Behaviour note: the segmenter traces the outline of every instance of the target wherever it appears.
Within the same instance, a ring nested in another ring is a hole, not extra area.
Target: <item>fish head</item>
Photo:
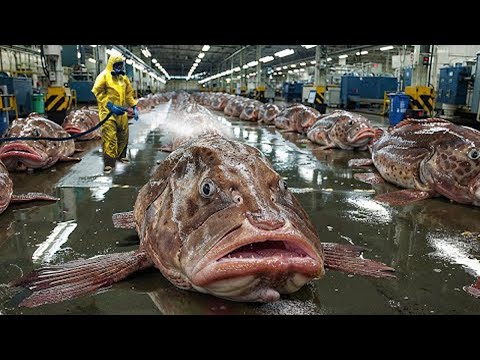
[[[13,185],[12,181],[9,176],[8,171],[5,165],[4,165],[0,159],[0,215],[8,207],[12,195],[13,189]]]
[[[235,301],[248,301],[269,302],[278,300],[281,294],[292,293],[312,279],[321,277],[324,273],[323,254],[321,244],[315,229],[304,210],[288,189],[285,181],[273,169],[261,152],[256,148],[216,135],[206,135],[177,150],[182,152],[181,158],[173,168],[168,180],[170,192],[166,198],[169,205],[161,204],[159,208],[172,208],[164,220],[158,220],[158,234],[163,237],[172,231],[160,227],[169,224],[176,228],[177,240],[168,241],[177,247],[160,249],[151,257],[160,261],[159,267],[167,277],[175,272],[170,269],[168,263],[174,265],[195,290]],[[167,260],[166,256],[175,257],[175,261]],[[177,279],[169,279],[175,284]],[[175,151],[171,156],[178,156]]]
[[[365,146],[373,139],[375,132],[369,120],[360,114],[356,114],[344,111],[338,111],[331,115],[337,117],[336,121],[333,127],[332,126],[330,137],[335,138],[337,142],[347,146],[356,148]]]
[[[317,119],[318,116],[320,115],[318,111],[312,108],[309,108],[305,106],[302,106],[299,110],[298,114],[299,118],[299,123],[301,127],[301,128],[297,130],[301,130],[302,132],[306,132],[313,125]]]
[[[457,137],[455,141],[443,141],[433,146],[433,151],[431,156],[425,159],[421,165],[420,172],[423,181],[433,184],[436,191],[450,199],[460,203],[469,204],[480,206],[480,132],[469,127],[461,137]]]
[[[0,160],[2,160],[9,170],[18,171],[24,171],[30,168],[42,168],[49,162],[49,152],[59,144],[50,141],[40,140],[33,141],[29,140],[17,140],[19,141],[4,142],[0,147]],[[9,130],[6,137],[11,138],[32,137],[36,138],[52,136],[51,124],[55,124],[38,116],[30,116],[25,119],[18,119],[12,122],[12,126]]]
[[[82,110],[78,110],[69,113],[69,114],[65,119],[62,125],[65,131],[66,131],[70,134],[76,134],[84,132],[90,128],[88,126],[91,122],[89,118],[89,114]]]

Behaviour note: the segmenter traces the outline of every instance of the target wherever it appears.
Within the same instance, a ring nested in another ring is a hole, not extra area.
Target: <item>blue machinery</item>
[[[342,76],[341,84],[340,99],[342,107],[349,108],[358,108],[362,105],[383,104],[385,92],[393,92],[397,90],[397,79],[393,77],[387,77],[365,76],[364,77],[345,75],[347,76]]]

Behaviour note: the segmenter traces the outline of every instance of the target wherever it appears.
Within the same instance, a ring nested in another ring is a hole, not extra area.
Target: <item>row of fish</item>
[[[393,269],[383,264],[361,257],[362,247],[320,242],[315,227],[300,204],[288,188],[287,184],[258,149],[231,139],[216,131],[215,116],[185,93],[172,100],[171,115],[177,127],[179,118],[191,120],[195,123],[206,124],[210,118],[214,125],[194,133],[181,132],[179,141],[174,142],[171,153],[153,172],[149,181],[139,192],[132,211],[113,215],[113,221],[116,228],[136,229],[140,240],[139,249],[131,252],[98,256],[90,259],[43,267],[16,281],[14,285],[26,287],[32,291],[31,295],[20,304],[31,307],[66,300],[96,292],[100,288],[111,285],[142,269],[155,267],[173,284],[182,289],[197,291],[236,301],[272,302],[278,300],[280,295],[294,292],[313,279],[321,278],[327,268],[378,278],[394,278]]]
[[[444,119],[425,119],[421,120],[409,119],[386,131],[372,128],[371,124],[363,116],[343,111],[336,111],[331,114],[319,116],[308,130],[297,126],[302,123],[291,116],[298,105],[286,109],[291,109],[290,115],[285,109],[274,116],[275,127],[282,129],[293,129],[300,133],[305,133],[312,142],[322,145],[321,149],[338,148],[349,150],[357,149],[364,150],[368,149],[371,153],[371,159],[356,159],[349,162],[350,166],[374,166],[377,171],[353,175],[358,180],[372,184],[378,184],[386,181],[405,189],[376,196],[376,200],[394,205],[404,205],[412,202],[439,196],[443,196],[454,202],[476,206],[480,206],[480,132],[472,128],[454,124]],[[216,94],[203,94],[199,96],[206,104],[221,110],[221,104],[235,104],[238,114],[242,103],[249,103],[249,100],[240,100],[228,95]],[[480,298],[480,278],[476,284],[464,288],[472,295]],[[269,105],[261,105],[261,109],[266,109]],[[303,119],[309,118],[304,115]]]
[[[258,101],[238,96],[220,93],[198,93],[193,96],[200,103],[215,110],[224,112],[228,116],[238,117],[242,120],[262,122],[266,124],[271,124],[283,131],[290,131],[308,135],[308,139],[314,143],[321,145],[323,149],[338,148],[349,150],[359,149],[366,150],[367,145],[374,135],[374,130],[369,120],[360,114],[356,114],[341,110],[336,111],[330,114],[322,115],[315,109],[301,104],[295,104],[285,108],[285,107],[269,103],[264,104]]]

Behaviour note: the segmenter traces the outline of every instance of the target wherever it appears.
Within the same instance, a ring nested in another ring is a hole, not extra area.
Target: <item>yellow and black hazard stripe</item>
[[[411,98],[409,106],[412,110],[423,110],[430,115],[432,114],[433,108],[434,107],[433,103],[434,99],[431,95],[424,94],[417,97],[418,98],[412,98],[414,97],[410,96]]]
[[[71,107],[72,97],[67,95],[65,93],[61,94],[51,94],[47,95],[47,99],[45,103],[45,111],[48,112],[63,111],[67,110]]]
[[[315,100],[316,104],[322,105],[325,104],[325,87],[321,86],[323,87],[317,87],[316,90],[316,95]]]

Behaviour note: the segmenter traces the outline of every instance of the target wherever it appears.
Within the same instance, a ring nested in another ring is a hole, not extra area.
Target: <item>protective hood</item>
[[[124,60],[122,56],[118,54],[114,54],[109,57],[106,67],[106,70],[110,73],[112,70],[113,72],[113,64],[117,63],[118,62],[123,62]]]

